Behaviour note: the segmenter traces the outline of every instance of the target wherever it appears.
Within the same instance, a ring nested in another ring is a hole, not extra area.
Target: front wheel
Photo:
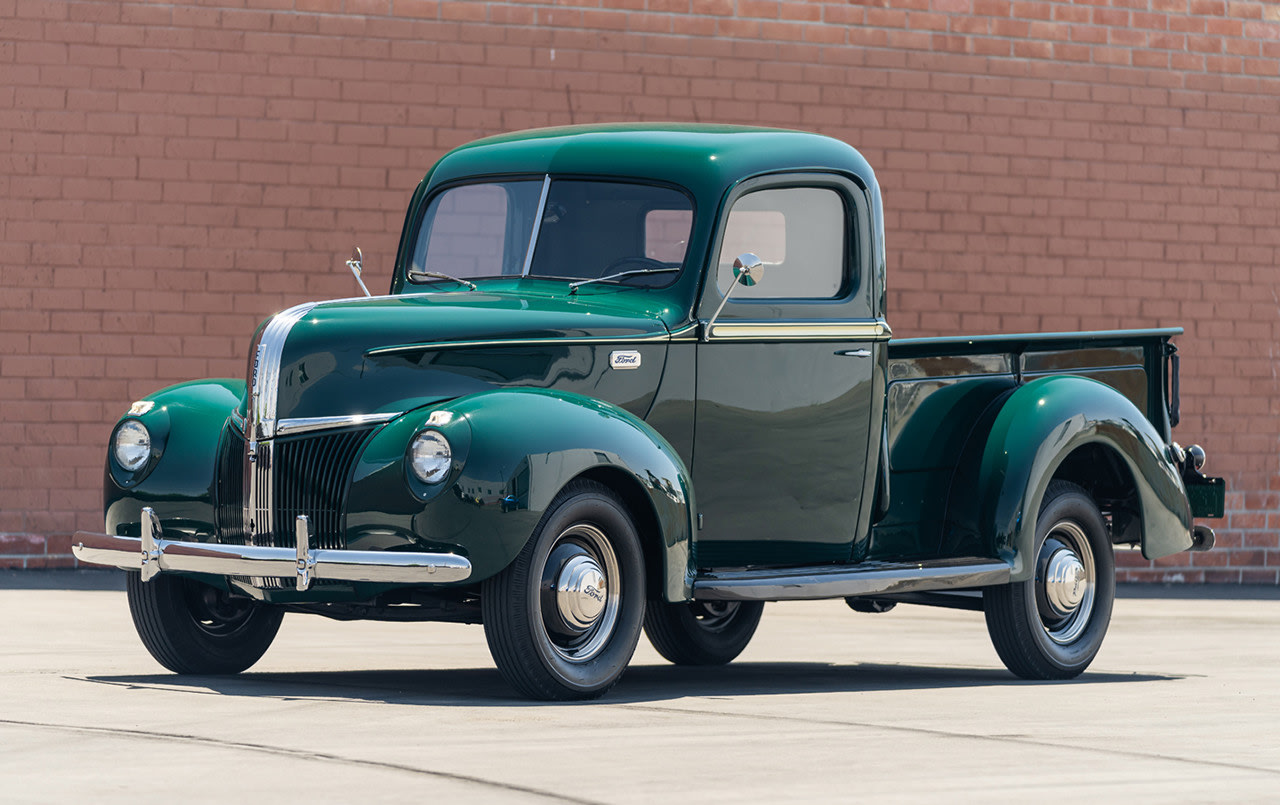
[[[687,603],[650,602],[645,614],[645,631],[654,647],[665,658],[676,665],[719,665],[729,663],[744,650],[757,628],[763,609],[763,601],[695,601]]]
[[[487,642],[499,671],[516,690],[531,698],[550,700],[584,699],[601,696],[620,679],[637,646],[645,607],[644,562],[638,534],[624,505],[607,487],[592,481],[575,481],[555,498],[526,547],[504,571],[484,582],[482,589],[482,614]]]
[[[243,598],[234,597],[221,590],[185,577],[162,574],[144,583],[139,573],[128,573],[126,584],[127,597],[134,625],[145,647],[162,666],[178,674],[216,675],[238,673],[250,667],[260,659],[275,639],[284,611]]]
[[[985,618],[992,641],[1005,666],[1020,678],[1040,680],[1067,679],[1081,675],[1097,654],[1109,625],[1115,590],[1114,558],[1105,522],[1094,501],[1079,486],[1056,480],[1049,485],[1037,519],[1034,574],[1031,579],[985,590],[984,595]]]

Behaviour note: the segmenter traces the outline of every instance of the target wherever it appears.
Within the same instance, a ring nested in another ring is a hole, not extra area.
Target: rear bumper
[[[1202,524],[1196,524],[1193,529],[1192,533],[1193,539],[1193,544],[1188,550],[1196,552],[1202,552],[1211,550],[1215,546],[1216,540],[1215,532],[1209,527]]]
[[[145,582],[163,570],[229,576],[272,577],[295,578],[298,591],[305,591],[317,579],[359,582],[418,584],[459,582],[471,577],[471,564],[465,557],[444,553],[320,550],[310,550],[309,524],[306,517],[298,517],[294,548],[174,541],[164,539],[157,519],[149,507],[143,510],[141,539],[90,532],[76,532],[72,552],[82,562],[140,571]]]

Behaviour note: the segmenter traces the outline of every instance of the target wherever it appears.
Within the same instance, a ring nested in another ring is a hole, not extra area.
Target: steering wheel
[[[635,270],[672,268],[672,264],[644,256],[625,256],[615,260],[606,266],[601,276],[605,276],[624,270],[634,270],[622,268],[631,264],[635,265]]]

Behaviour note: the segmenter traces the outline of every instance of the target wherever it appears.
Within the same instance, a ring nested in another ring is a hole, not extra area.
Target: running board
[[[694,579],[693,594],[696,600],[756,601],[809,600],[941,590],[955,590],[1005,584],[1010,580],[1010,567],[1005,563],[985,558],[966,557],[922,562],[865,562],[854,565],[838,565],[703,572]]]

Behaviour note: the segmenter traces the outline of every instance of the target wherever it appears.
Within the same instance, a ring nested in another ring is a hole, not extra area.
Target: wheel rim
[[[696,601],[690,605],[693,616],[699,627],[706,631],[713,632],[720,632],[727,628],[738,616],[741,606],[741,602],[735,601]]]
[[[211,636],[222,637],[233,635],[245,626],[253,614],[253,604],[243,600],[238,600],[215,588],[202,584],[188,583],[186,593],[189,612],[193,622],[200,630]]]
[[[564,660],[576,663],[589,661],[603,651],[615,631],[619,616],[621,600],[621,579],[617,557],[606,535],[594,525],[580,523],[569,527],[559,535],[551,547],[541,575],[539,603],[541,621],[549,647]]]
[[[1094,605],[1096,589],[1096,571],[1092,549],[1085,531],[1074,521],[1066,520],[1057,523],[1050,529],[1043,542],[1037,558],[1036,589],[1036,601],[1041,624],[1047,636],[1058,645],[1067,645],[1078,639],[1088,626]]]

